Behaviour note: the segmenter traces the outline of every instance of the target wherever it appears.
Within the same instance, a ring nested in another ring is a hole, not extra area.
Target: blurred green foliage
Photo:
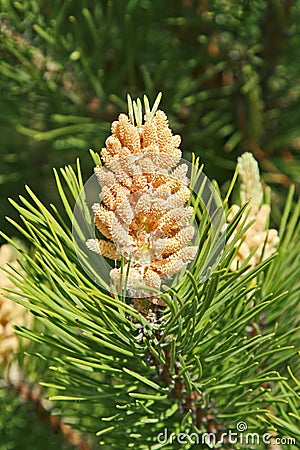
[[[29,402],[25,402],[16,397],[10,389],[0,388],[0,408],[1,412],[0,419],[0,450],[40,450],[41,448],[44,450],[72,450],[76,449],[73,445],[69,444],[61,437],[53,433],[47,422],[40,417],[34,405]]]
[[[299,158],[300,140],[299,122],[300,118],[300,64],[298,53],[300,42],[299,26],[300,1],[278,0],[267,2],[260,0],[233,2],[229,0],[168,0],[163,2],[156,0],[121,0],[117,2],[98,0],[76,2],[71,0],[30,0],[18,1],[0,0],[0,88],[1,92],[0,115],[0,157],[1,219],[0,228],[11,231],[2,216],[13,213],[5,197],[23,193],[23,185],[27,183],[47,202],[55,201],[55,190],[50,168],[73,162],[80,155],[86,177],[92,170],[87,149],[101,147],[109,133],[110,122],[115,119],[120,111],[126,110],[125,100],[127,91],[134,97],[146,93],[152,101],[159,90],[164,92],[162,107],[168,114],[174,131],[181,133],[186,159],[192,151],[200,155],[206,167],[206,173],[222,183],[228,179],[237,155],[246,150],[251,150],[260,161],[267,182],[274,185],[279,193],[283,186],[300,180]]]

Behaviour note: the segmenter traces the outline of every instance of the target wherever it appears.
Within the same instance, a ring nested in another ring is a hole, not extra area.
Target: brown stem
[[[184,377],[179,375],[180,371],[180,365],[178,361],[174,361],[175,371],[174,376],[170,370],[170,352],[166,348],[164,351],[166,362],[162,367],[161,363],[151,354],[147,354],[147,361],[151,360],[151,362],[156,368],[158,373],[163,380],[164,383],[171,388],[172,396],[178,400],[180,410],[184,413],[191,411],[194,423],[199,430],[204,425],[208,433],[217,433],[225,430],[218,424],[215,417],[211,414],[212,408],[210,407],[208,412],[205,408],[197,406],[202,399],[200,394],[195,390],[188,392]],[[134,299],[133,302],[135,308],[149,321],[156,322],[163,317],[163,308],[165,305],[158,297],[153,298],[141,299]],[[158,330],[153,330],[154,334],[158,341],[159,341],[161,337]]]

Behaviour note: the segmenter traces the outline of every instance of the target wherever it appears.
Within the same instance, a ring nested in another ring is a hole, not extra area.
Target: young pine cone
[[[124,260],[123,268],[115,268],[110,271],[110,278],[118,291],[120,287],[121,272],[127,275],[127,288],[130,296],[147,296],[147,288],[160,289],[162,281],[177,273],[195,258],[198,247],[190,244],[194,236],[194,229],[190,223],[193,212],[193,208],[186,205],[190,197],[189,180],[187,176],[188,165],[179,163],[182,154],[179,146],[181,141],[180,136],[172,134],[166,115],[163,111],[151,112],[147,111],[143,125],[141,116],[136,115],[137,124],[124,113],[111,126],[112,135],[106,140],[106,147],[101,150],[101,157],[105,165],[95,167],[94,171],[101,189],[100,202],[93,205],[94,218],[95,224],[103,238],[99,239],[89,239],[86,243],[89,249],[113,260]]]

